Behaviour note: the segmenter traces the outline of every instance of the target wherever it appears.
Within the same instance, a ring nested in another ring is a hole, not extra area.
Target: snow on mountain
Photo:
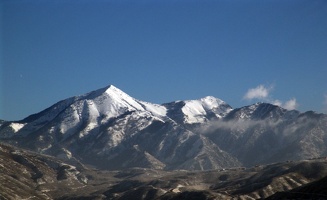
[[[78,111],[79,118],[82,114],[87,115],[92,118],[96,118],[103,114],[104,119],[108,119],[114,117],[116,117],[128,111],[145,110],[136,100],[120,90],[113,85],[100,89],[79,97],[76,102],[77,102],[77,107],[73,109],[79,110]],[[84,113],[81,112],[84,111]]]
[[[180,123],[189,124],[198,124],[207,122],[213,118],[216,119],[220,118],[225,115],[233,109],[223,101],[217,98],[210,96],[208,96],[198,100],[194,100],[178,101],[170,103],[164,104],[167,109],[167,115],[171,118]]]
[[[138,101],[146,111],[150,112],[151,114],[160,118],[164,117],[165,119],[167,112],[167,108],[164,107],[164,106],[156,104],[154,104],[147,102],[142,101]]]
[[[87,100],[88,99],[90,98],[92,103],[94,102],[95,106],[98,111],[98,113],[104,114],[108,118],[116,117],[127,111],[138,110],[144,110],[144,108],[133,98],[128,95],[117,88],[111,85],[112,86],[106,87],[104,92],[100,90],[94,92],[86,96]]]
[[[16,134],[16,132],[17,132],[25,126],[25,123],[11,123],[10,126]]]

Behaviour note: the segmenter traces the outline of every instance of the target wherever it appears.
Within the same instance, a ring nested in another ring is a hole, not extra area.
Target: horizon
[[[258,0],[242,1],[197,1],[151,1],[83,0],[78,2],[59,0],[54,2],[49,0],[39,1],[18,0],[14,1],[5,0],[0,2],[1,21],[0,42],[0,119],[11,121],[23,119],[28,116],[39,112],[64,99],[83,94],[112,84],[134,98],[144,101],[159,104],[180,100],[191,100],[211,96],[221,99],[234,108],[238,108],[258,102],[264,102],[303,112],[312,110],[318,113],[327,113],[327,36],[327,2],[322,0],[263,1]]]

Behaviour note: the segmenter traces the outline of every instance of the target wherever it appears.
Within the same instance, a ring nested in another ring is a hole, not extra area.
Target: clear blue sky
[[[214,1],[198,0],[154,0],[150,1],[72,0],[0,0],[0,39],[0,119],[11,120],[18,120],[40,111],[63,99],[113,84],[135,98],[154,103],[163,103],[177,100],[196,99],[209,95],[220,98],[235,108],[259,101],[278,102],[285,105],[290,99],[296,101],[296,108],[301,111],[313,110],[319,112],[326,112],[327,88],[327,0],[218,0]],[[251,90],[258,96],[245,96]],[[257,94],[253,90],[265,92],[265,95]]]

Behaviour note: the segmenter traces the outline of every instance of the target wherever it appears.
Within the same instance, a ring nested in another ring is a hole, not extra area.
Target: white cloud
[[[293,110],[297,108],[298,106],[298,104],[295,98],[293,98],[283,104],[282,107],[288,110]]]
[[[269,91],[270,93],[271,88],[268,88],[263,85],[260,85],[255,88],[252,88],[248,90],[246,94],[245,94],[243,98],[248,100],[257,99],[266,99],[269,95]]]

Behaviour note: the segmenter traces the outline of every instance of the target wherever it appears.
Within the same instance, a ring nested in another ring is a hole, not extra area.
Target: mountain
[[[259,164],[291,160],[298,160],[327,155],[327,116],[311,112],[301,113],[295,110],[290,111],[271,104],[261,103],[234,109],[222,100],[209,96],[196,100],[177,101],[159,105],[135,99],[114,86],[113,85],[79,96],[69,98],[59,102],[44,110],[19,121],[8,122],[4,121],[0,122],[0,140],[10,144],[37,152],[54,156],[65,159],[70,163],[80,162],[102,169],[114,170],[119,169],[137,167],[168,170],[173,169],[201,170],[212,169],[219,169],[244,166],[248,167]]]
[[[231,107],[221,100],[213,97],[206,97],[199,100],[181,101],[160,105],[146,102],[135,99],[113,86],[109,86],[80,96],[69,98],[59,102],[43,111],[16,122],[5,122],[0,128],[0,136],[3,141],[38,152],[55,156],[60,158],[75,159],[99,168],[112,169],[117,169],[133,167],[140,167],[174,169],[205,169],[240,166],[239,162],[208,139],[200,134],[195,133],[190,127],[208,122],[213,119],[219,119],[230,111]]]

